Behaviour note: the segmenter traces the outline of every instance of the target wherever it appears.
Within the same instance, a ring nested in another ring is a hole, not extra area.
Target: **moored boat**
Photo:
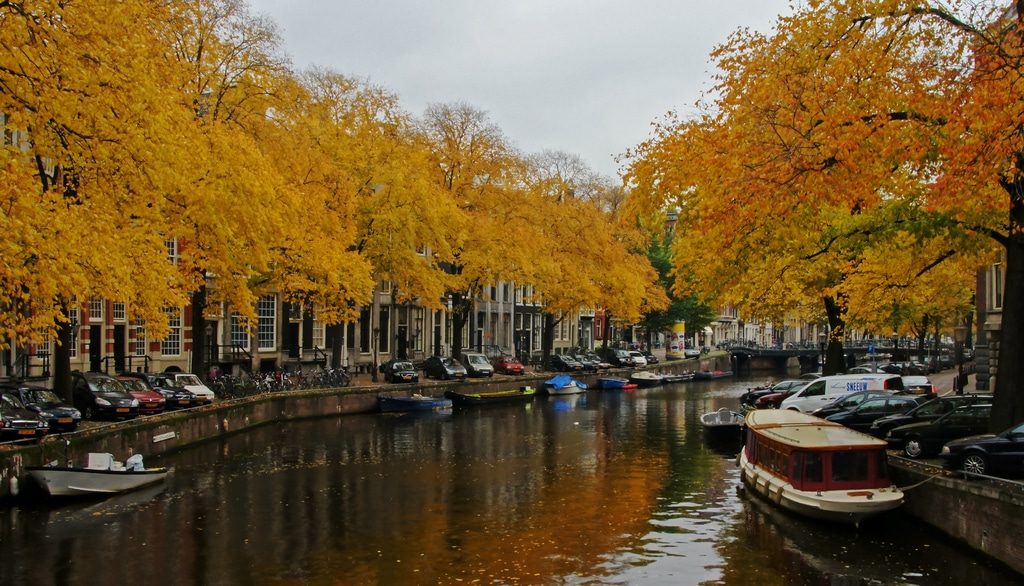
[[[58,496],[110,495],[129,491],[163,481],[170,472],[170,468],[143,468],[141,455],[132,456],[123,464],[113,460],[113,455],[104,453],[89,453],[87,467],[60,467],[54,466],[26,467],[26,472],[47,495]]]
[[[812,518],[858,524],[865,518],[899,507],[903,503],[904,493],[889,480],[887,473],[887,458],[885,442],[835,423],[792,410],[754,410],[746,415],[746,442],[739,459],[743,483],[753,492],[780,507]]]
[[[409,396],[391,396],[380,394],[377,397],[379,407],[381,412],[435,411],[440,411],[447,410],[452,408],[452,400],[447,398],[427,396],[416,393]]]
[[[742,414],[724,407],[715,411],[711,411],[703,414],[700,419],[703,429],[710,435],[722,438],[734,438],[739,439],[745,420]]]
[[[695,374],[691,372],[686,372],[684,373],[663,373],[661,376],[663,383],[670,383],[685,382],[693,380]]]
[[[693,380],[711,380],[730,377],[733,376],[733,371],[728,371],[716,370],[712,371],[708,370],[709,371],[701,371],[693,373]]]
[[[638,385],[629,381],[629,379],[618,377],[600,377],[598,381],[599,388],[606,390],[629,390],[637,388]]]
[[[629,378],[630,382],[634,383],[641,387],[646,387],[655,386],[663,383],[663,379],[662,375],[648,371],[637,371],[632,373]]]
[[[558,375],[544,382],[544,390],[550,395],[567,395],[581,393],[587,390],[587,385],[567,375]]]
[[[494,391],[485,391],[474,393],[464,393],[452,390],[445,391],[444,396],[452,401],[455,406],[464,406],[494,404],[516,402],[525,402],[533,400],[536,395],[536,391],[533,387],[527,386],[522,386],[517,389],[502,390]]]

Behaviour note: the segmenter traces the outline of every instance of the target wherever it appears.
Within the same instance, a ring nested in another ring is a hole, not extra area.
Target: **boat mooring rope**
[[[905,487],[898,487],[902,492],[906,492],[913,489],[918,487],[938,477],[943,476],[943,474],[940,470],[940,472],[933,474],[921,481]]]

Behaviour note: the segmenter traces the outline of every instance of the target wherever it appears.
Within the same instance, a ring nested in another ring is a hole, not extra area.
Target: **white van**
[[[826,376],[813,381],[786,399],[781,403],[780,408],[796,410],[806,413],[810,413],[832,401],[840,396],[851,392],[873,390],[895,392],[904,390],[902,377],[898,375],[879,373],[881,374],[859,374]]]

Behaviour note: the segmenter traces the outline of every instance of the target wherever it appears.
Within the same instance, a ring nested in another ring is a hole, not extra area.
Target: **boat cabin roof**
[[[848,428],[840,424],[796,411],[779,409],[762,409],[752,411],[746,415],[746,426],[753,432],[796,448],[802,448],[813,450],[847,449],[854,448],[884,449],[888,444],[884,441]]]

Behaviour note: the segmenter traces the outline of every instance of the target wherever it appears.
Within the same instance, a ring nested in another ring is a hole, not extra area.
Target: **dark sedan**
[[[1015,477],[1024,476],[1024,422],[997,435],[989,434],[968,437],[948,442],[942,449],[940,454],[949,468],[960,469],[970,473],[990,475],[1003,474]]]
[[[846,411],[851,411],[869,399],[884,398],[892,394],[884,391],[857,391],[840,396],[835,400],[813,411],[812,415],[823,418],[827,418],[832,415]]]
[[[0,388],[4,392],[14,395],[28,409],[36,413],[47,421],[50,432],[70,432],[76,430],[81,420],[81,414],[79,410],[66,404],[53,392],[47,389],[29,386],[15,385],[13,386]]]
[[[74,404],[82,413],[85,419],[94,419],[102,417],[114,419],[128,419],[135,418],[138,414],[139,402],[127,392],[122,384],[114,378],[100,373],[90,372],[85,373],[73,372],[73,394]]]
[[[391,360],[381,365],[379,369],[383,375],[385,383],[416,383],[419,379],[419,374],[413,363],[407,360]]]
[[[890,430],[886,438],[890,448],[901,450],[907,457],[916,458],[938,454],[942,446],[950,441],[986,432],[991,411],[991,404],[976,404],[957,409],[934,420],[904,425]]]
[[[449,357],[431,356],[423,364],[424,375],[429,378],[435,378],[444,380],[455,379],[465,379],[467,376],[467,372],[464,366],[456,359]]]
[[[556,354],[549,357],[548,365],[548,369],[553,371],[574,372],[582,371],[584,366],[568,355],[558,355]]]
[[[808,380],[794,379],[785,380],[766,386],[755,387],[750,389],[740,397],[741,404],[750,407],[754,407],[758,399],[764,396],[783,392],[802,387],[808,384]]]
[[[0,393],[0,442],[34,439],[40,439],[45,436],[48,431],[47,421],[33,411],[27,409],[14,395],[7,393]]]
[[[899,426],[917,422],[934,420],[960,407],[977,403],[992,403],[992,395],[972,395],[953,395],[936,398],[926,402],[906,413],[886,416],[875,420],[868,432],[876,437],[884,438],[889,431]]]
[[[915,398],[907,396],[895,396],[891,395],[866,399],[852,409],[835,413],[826,417],[827,420],[840,423],[845,426],[863,432],[867,430],[875,420],[883,416],[906,412],[918,405]]]

